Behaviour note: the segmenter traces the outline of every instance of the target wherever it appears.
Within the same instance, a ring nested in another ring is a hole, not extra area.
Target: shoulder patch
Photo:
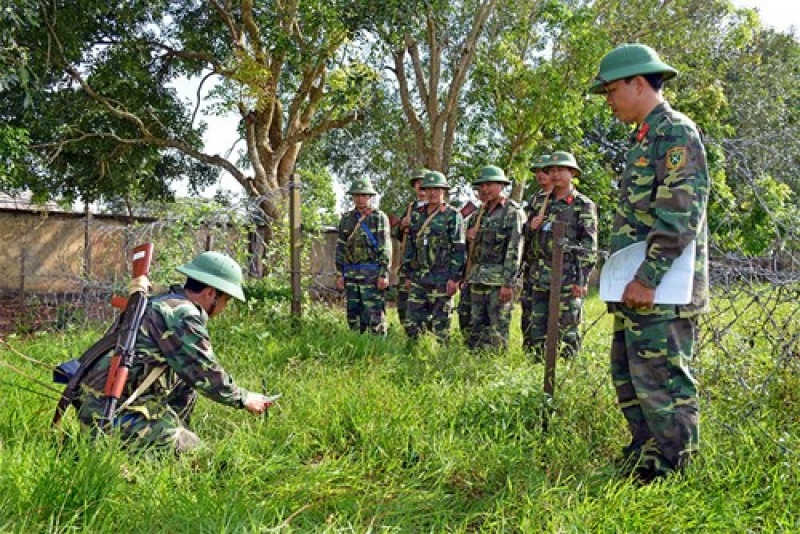
[[[686,146],[681,146],[679,147],[673,147],[668,150],[666,156],[666,165],[668,169],[672,170],[676,170],[682,168],[686,163]]]

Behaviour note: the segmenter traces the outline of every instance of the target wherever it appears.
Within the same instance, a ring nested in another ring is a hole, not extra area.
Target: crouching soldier
[[[243,408],[254,414],[261,414],[273,404],[269,398],[238,386],[215,358],[206,326],[208,319],[223,312],[231,298],[244,301],[241,268],[232,258],[217,252],[205,252],[177,270],[188,277],[183,288],[175,285],[170,293],[151,298],[135,342],[135,355],[111,427],[125,440],[139,445],[168,447],[177,452],[186,452],[200,445],[200,438],[188,427],[198,392],[219,403],[235,408]],[[103,414],[106,402],[104,391],[113,351],[102,357],[80,384],[78,417],[83,426],[95,432],[104,427]]]
[[[385,307],[385,291],[388,286],[388,275],[392,252],[392,247],[388,217],[381,211],[373,208],[369,205],[371,200],[377,193],[368,179],[355,179],[348,193],[356,208],[342,216],[338,228],[338,237],[336,249],[336,267],[340,274],[336,284],[339,290],[345,290],[347,318],[350,329],[362,332],[368,331],[385,336],[387,329]]]
[[[408,239],[404,256],[403,268],[409,293],[405,328],[410,338],[417,338],[423,330],[431,331],[440,339],[446,341],[449,337],[450,323],[453,307],[453,297],[458,290],[462,275],[465,258],[465,243],[463,218],[457,210],[446,204],[444,197],[449,188],[443,173],[428,170],[420,187],[426,191],[427,205],[423,209],[412,213]]]

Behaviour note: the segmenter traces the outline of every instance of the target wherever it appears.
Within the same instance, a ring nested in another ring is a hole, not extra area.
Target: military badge
[[[686,147],[684,146],[670,148],[667,152],[666,157],[666,165],[669,170],[674,170],[682,168],[686,163]]]

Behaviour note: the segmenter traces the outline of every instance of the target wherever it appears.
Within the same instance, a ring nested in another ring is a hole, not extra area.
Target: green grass
[[[401,335],[392,311],[393,332],[385,339],[348,332],[341,311],[308,305],[301,326],[292,325],[285,302],[256,302],[232,310],[210,325],[218,357],[241,385],[260,391],[262,384],[284,396],[266,419],[200,400],[192,424],[207,446],[199,453],[177,459],[149,453],[137,455],[121,450],[113,440],[88,442],[77,433],[73,413],[65,427],[71,439],[48,429],[54,401],[4,385],[0,386],[0,532],[596,532],[791,532],[800,529],[797,441],[800,436],[800,381],[797,367],[766,352],[742,354],[737,361],[724,361],[733,349],[706,342],[696,362],[702,387],[702,453],[683,478],[640,488],[616,476],[611,464],[626,440],[622,417],[616,406],[607,368],[610,321],[597,299],[589,299],[586,316],[591,323],[581,360],[558,364],[556,393],[547,432],[542,429],[542,368],[527,361],[521,350],[516,316],[511,351],[496,355],[472,355],[457,343],[442,348],[431,338],[411,346]],[[11,343],[34,358],[55,363],[78,353],[99,335],[100,330],[38,335]],[[0,358],[46,380],[46,371],[18,361],[0,345]],[[36,387],[0,368],[2,381]]]

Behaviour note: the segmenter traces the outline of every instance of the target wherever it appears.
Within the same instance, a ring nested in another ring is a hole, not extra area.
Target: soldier
[[[531,166],[531,171],[534,173],[536,181],[539,186],[539,190],[537,194],[542,193],[548,194],[552,189],[552,181],[545,165],[551,155],[547,154],[542,154],[535,158]]]
[[[620,302],[608,304],[614,316],[614,334],[611,352],[611,369],[618,400],[631,434],[631,441],[623,450],[625,462],[640,481],[647,482],[683,468],[698,448],[699,438],[697,388],[689,368],[696,341],[698,315],[707,309],[708,301],[708,268],[706,211],[710,186],[705,150],[698,130],[690,119],[671,108],[662,95],[663,82],[675,76],[678,71],[662,61],[654,49],[640,44],[623,44],[604,56],[590,90],[594,93],[603,94],[614,115],[623,122],[636,125],[626,157],[626,166],[619,183],[619,200],[610,239],[611,254],[636,242],[646,242],[645,258],[632,281],[626,285]],[[696,248],[691,301],[685,305],[655,304],[655,290],[674,261],[689,246]]]
[[[189,429],[189,420],[194,408],[198,391],[216,402],[236,408],[243,408],[254,414],[261,414],[274,402],[268,398],[237,386],[218,362],[211,345],[206,325],[209,318],[217,316],[225,310],[231,297],[243,301],[241,268],[232,258],[217,252],[205,252],[177,270],[187,276],[186,285],[172,287],[170,293],[152,298],[147,307],[136,341],[134,358],[113,424],[123,439],[140,445],[168,447],[179,453],[196,448],[200,443],[198,436]],[[105,406],[104,389],[113,351],[101,358],[82,382],[78,415],[83,427],[98,431]]]
[[[559,332],[561,355],[567,358],[576,356],[581,346],[580,326],[583,300],[588,291],[587,280],[596,263],[597,233],[597,217],[595,204],[573,186],[572,180],[582,173],[571,153],[559,151],[540,162],[540,168],[548,173],[548,180],[540,180],[552,188],[538,194],[527,208],[527,221],[524,229],[522,315],[523,348],[537,361],[543,361],[547,330],[550,288],[553,283],[558,284],[561,295],[560,301]],[[552,281],[553,226],[556,221],[565,223],[565,248],[562,280]]]
[[[426,192],[427,204],[423,211],[413,211],[402,269],[407,277],[406,283],[410,293],[408,303],[406,331],[411,338],[416,339],[424,329],[430,331],[445,342],[449,337],[453,297],[457,291],[462,278],[465,258],[465,244],[463,218],[457,210],[445,203],[444,197],[449,187],[443,174],[436,171],[427,171],[421,186]]]
[[[468,342],[470,336],[471,314],[472,299],[469,284],[466,283],[466,274],[465,274],[460,285],[460,291],[458,309],[459,326],[464,343]],[[476,222],[482,216],[480,207],[464,218],[464,224],[465,228]],[[473,183],[473,188],[482,207],[485,200],[481,194],[479,186]],[[464,269],[465,273],[471,268],[467,260]]]
[[[469,270],[467,277],[472,301],[469,346],[474,349],[487,347],[496,348],[507,348],[514,286],[520,263],[522,243],[521,235],[524,218],[523,212],[517,203],[502,195],[504,187],[511,183],[501,168],[494,166],[487,166],[482,168],[473,184],[478,186],[484,203],[479,217],[472,221],[466,238],[474,242],[470,246]]]
[[[405,329],[406,323],[406,312],[409,293],[406,282],[407,279],[402,266],[404,256],[408,237],[408,228],[411,221],[411,217],[414,212],[419,211],[426,205],[426,191],[420,187],[427,169],[421,169],[414,172],[409,181],[410,185],[415,191],[416,199],[407,205],[404,216],[400,219],[399,223],[396,227],[393,237],[399,240],[400,244],[399,256],[401,265],[398,273],[397,292],[397,311],[399,320]],[[405,334],[409,335],[407,329]]]
[[[382,211],[370,207],[370,201],[377,193],[368,179],[356,179],[347,193],[350,195],[356,208],[342,216],[338,228],[338,237],[336,251],[336,267],[340,274],[337,283],[338,290],[346,290],[347,302],[346,306],[349,328],[363,332],[370,330],[373,334],[386,335],[385,298],[385,291],[388,286],[388,271],[391,260],[391,242],[388,218]]]

